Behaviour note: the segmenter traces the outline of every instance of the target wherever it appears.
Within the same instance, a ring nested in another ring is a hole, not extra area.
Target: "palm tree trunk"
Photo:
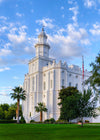
[[[20,105],[19,99],[17,99],[17,123],[19,123],[19,103]]]
[[[40,122],[42,122],[42,111],[40,111]]]

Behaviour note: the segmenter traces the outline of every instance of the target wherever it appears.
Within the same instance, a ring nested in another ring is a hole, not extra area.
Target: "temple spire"
[[[38,41],[36,45],[35,44],[36,52],[36,56],[40,56],[49,57],[49,51],[50,47],[48,43],[47,42],[47,36],[44,30],[44,26],[43,25],[42,30],[38,36]]]

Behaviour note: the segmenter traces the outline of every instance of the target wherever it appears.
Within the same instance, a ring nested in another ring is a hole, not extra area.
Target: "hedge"
[[[17,123],[17,121],[15,120],[0,120],[0,123]]]

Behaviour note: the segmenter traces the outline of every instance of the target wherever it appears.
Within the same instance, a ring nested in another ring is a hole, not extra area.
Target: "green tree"
[[[16,113],[17,105],[17,101],[15,104],[11,104],[10,107],[10,108],[14,108]],[[22,105],[19,105],[19,116],[22,116]],[[16,115],[15,117],[17,117]]]
[[[100,93],[100,54],[98,54],[98,56],[96,58],[94,64],[93,61],[90,65],[92,68],[91,75],[86,82],[86,84],[90,83],[90,86],[94,88],[92,89],[94,89]],[[99,89],[99,90],[98,91],[98,89]]]
[[[2,107],[0,105],[0,119],[3,119],[4,114],[3,111]]]
[[[90,89],[86,91],[85,89],[83,93],[80,93],[80,97],[77,103],[77,111],[78,117],[81,119],[82,123],[82,127],[83,125],[83,118],[86,117],[96,117],[97,116],[96,109],[97,97],[95,96],[93,96],[93,94],[91,90]]]
[[[42,121],[43,112],[47,112],[47,109],[44,104],[40,102],[39,104],[38,102],[38,106],[35,106],[35,108],[36,112],[40,112],[40,119],[41,123]]]
[[[3,103],[5,104],[1,104],[0,106],[2,109],[3,110],[2,117],[1,119],[5,119],[5,111],[8,111],[9,107],[9,104]]]
[[[16,117],[16,109],[11,107],[10,107],[8,111],[5,111],[5,118],[6,120],[10,120],[14,118],[12,117]]]
[[[5,113],[4,111],[5,117],[6,120],[10,120],[14,118],[12,117],[16,117],[16,113],[17,103],[13,104],[11,104],[8,110],[9,111],[5,111]],[[22,116],[22,108],[20,104],[19,111],[19,116]]]
[[[17,115],[17,123],[19,123],[19,110],[20,100],[25,100],[26,98],[25,89],[24,91],[22,87],[15,87],[13,90],[12,88],[13,92],[14,93],[10,93],[12,99],[13,97],[14,100],[17,99],[17,113],[16,111]]]
[[[9,104],[3,103],[5,104],[2,104],[0,105],[2,108],[4,112],[6,110],[7,112],[9,108]]]
[[[78,117],[77,114],[77,103],[79,99],[79,95],[80,97],[79,92],[77,89],[78,88],[72,87],[66,87],[68,88],[64,88],[60,90],[59,94],[59,98],[57,98],[61,100],[60,101],[58,105],[60,105],[60,119],[63,120],[67,120],[68,121],[74,119]]]

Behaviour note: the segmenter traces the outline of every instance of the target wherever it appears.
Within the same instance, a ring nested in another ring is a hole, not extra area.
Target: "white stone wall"
[[[57,64],[55,61],[55,60],[49,58],[49,46],[47,43],[47,38],[44,33],[43,30],[39,36],[39,41],[36,45],[36,56],[35,58],[30,60],[29,63],[29,72],[26,76],[25,74],[24,86],[23,86],[26,91],[26,93],[27,97],[25,101],[24,100],[22,106],[23,110],[23,114],[27,122],[28,122],[32,119],[40,121],[39,120],[39,113],[35,112],[35,107],[37,104],[37,103],[41,102],[45,103],[46,106],[48,110],[48,112],[43,114],[43,120],[51,118],[58,119],[60,114],[60,110],[58,104],[59,103],[58,96],[59,92],[62,87],[62,86],[67,87],[69,86],[69,83],[71,83],[71,86],[76,86],[76,83],[79,90],[82,91],[82,71],[78,66],[74,65],[68,66],[65,61],[63,64],[60,60]],[[85,79],[87,79],[88,78],[90,74],[86,71],[85,72]],[[43,41],[41,46],[41,41]],[[45,39],[43,39],[44,36]]]

